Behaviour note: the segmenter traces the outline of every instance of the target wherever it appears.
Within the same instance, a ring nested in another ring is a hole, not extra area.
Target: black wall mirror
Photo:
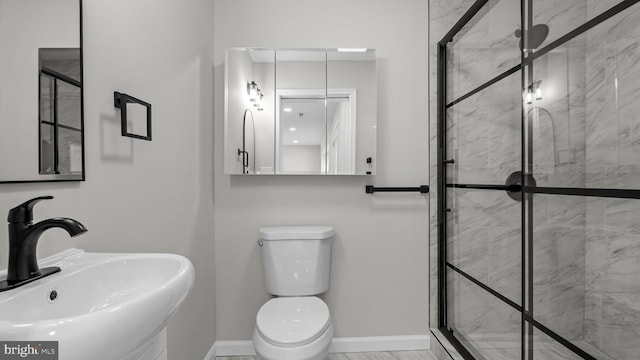
[[[82,40],[82,0],[0,0],[0,106],[0,183],[71,181],[81,181],[85,180],[84,163],[84,136]]]

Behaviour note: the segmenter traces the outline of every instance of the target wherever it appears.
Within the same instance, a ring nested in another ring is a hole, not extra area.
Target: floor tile
[[[378,352],[374,353],[370,352],[368,353],[349,353],[345,355],[347,355],[347,359],[352,360],[399,360],[390,352]]]
[[[337,353],[335,354],[329,354],[326,360],[349,360],[349,359],[346,354]]]
[[[329,354],[326,360],[436,360],[436,358],[431,351],[426,350],[424,351],[412,351],[390,352],[379,352],[357,353],[349,353]],[[216,360],[255,360],[255,357],[251,356],[242,356],[238,357],[217,357]]]
[[[430,351],[426,350],[424,351],[410,351],[396,352],[392,353],[397,357],[398,360],[437,360],[436,356]]]

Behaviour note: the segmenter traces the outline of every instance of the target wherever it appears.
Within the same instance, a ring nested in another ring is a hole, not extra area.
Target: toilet
[[[264,304],[257,313],[256,324],[253,334],[253,343],[258,360],[323,360],[328,354],[334,331],[328,307],[321,299],[315,296],[328,291],[330,278],[331,248],[334,229],[329,226],[281,226],[260,228],[259,233],[266,287],[269,293],[276,296]]]

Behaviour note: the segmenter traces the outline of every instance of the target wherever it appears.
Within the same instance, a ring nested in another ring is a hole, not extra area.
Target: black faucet
[[[36,256],[37,243],[42,233],[48,229],[56,227],[65,229],[73,238],[88,231],[82,224],[75,220],[67,218],[52,218],[33,224],[33,208],[39,201],[53,199],[53,196],[44,196],[32,199],[10,210],[7,218],[9,230],[9,243],[10,247],[7,280],[0,282],[0,291],[8,290],[25,284],[60,271],[58,267],[39,269]]]

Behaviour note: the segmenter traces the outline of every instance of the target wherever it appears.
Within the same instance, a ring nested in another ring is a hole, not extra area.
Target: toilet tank
[[[271,294],[279,296],[309,296],[323,293],[328,290],[330,278],[331,256],[331,245],[335,230],[330,226],[280,226],[278,227],[264,227],[259,230],[266,286],[267,291]]]

